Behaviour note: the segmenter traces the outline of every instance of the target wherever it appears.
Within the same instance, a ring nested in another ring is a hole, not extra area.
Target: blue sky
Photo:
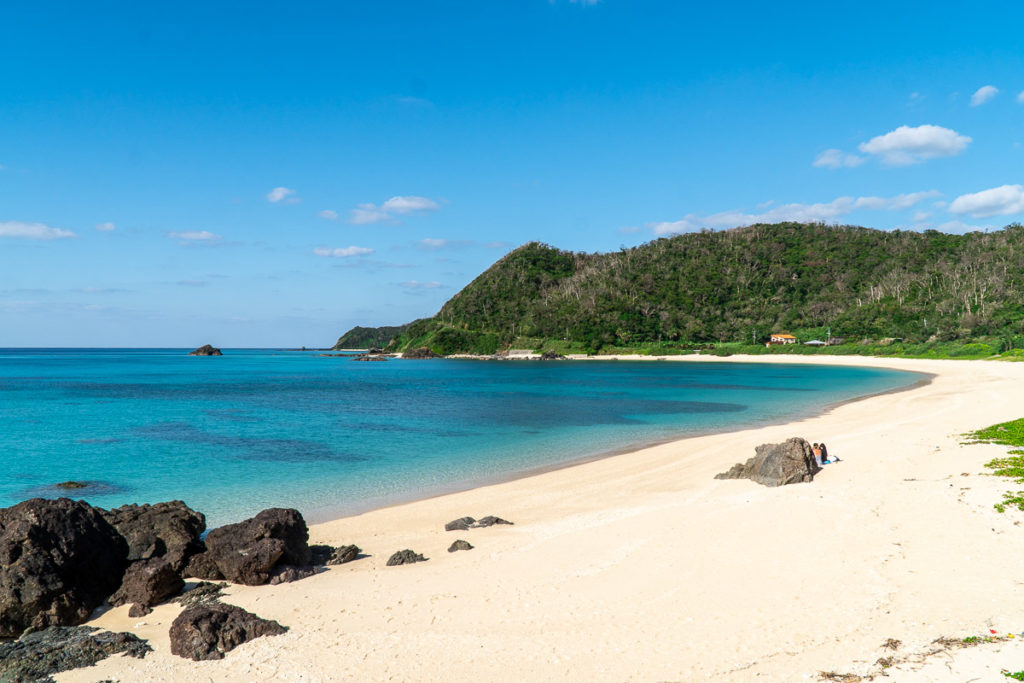
[[[508,250],[531,239],[582,252],[610,250],[701,227],[720,229],[762,220],[819,220],[890,229],[990,230],[1024,219],[1024,59],[1019,38],[1024,9],[1019,3],[736,3],[723,5],[635,0],[466,2],[189,3],[6,3],[0,17],[0,346],[326,346],[352,325],[398,324],[435,313],[442,303]]]

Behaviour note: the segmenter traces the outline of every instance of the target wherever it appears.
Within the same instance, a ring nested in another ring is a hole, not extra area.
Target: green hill
[[[406,330],[409,324],[399,326],[365,327],[357,326],[352,328],[338,339],[332,350],[351,349],[383,348]]]
[[[903,344],[984,341],[997,350],[1024,347],[1024,306],[1024,226],[1013,225],[996,232],[955,235],[938,232],[881,231],[859,227],[784,223],[680,235],[607,254],[568,253],[533,241],[509,253],[448,301],[435,317],[414,322],[391,343],[392,350],[425,345],[442,354],[458,352],[491,353],[504,347],[527,344],[554,350],[591,352],[613,348],[679,348],[718,343],[763,343],[772,332],[790,332],[805,340],[830,334],[850,340],[900,340]]]

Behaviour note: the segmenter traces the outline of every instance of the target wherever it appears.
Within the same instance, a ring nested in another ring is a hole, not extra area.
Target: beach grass
[[[1024,447],[1024,418],[997,424],[967,434],[968,443],[990,443],[1002,445]],[[1024,484],[1024,448],[1013,448],[1005,457],[995,458],[984,465],[992,471],[990,475],[1011,478],[1017,483]],[[1011,491],[1003,494],[1003,500],[993,506],[999,513],[1011,507],[1024,511],[1024,491]]]

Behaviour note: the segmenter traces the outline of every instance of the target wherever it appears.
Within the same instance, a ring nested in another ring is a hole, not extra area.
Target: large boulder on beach
[[[188,354],[190,356],[221,356],[223,355],[220,349],[213,347],[209,344],[206,344],[196,349]]]
[[[738,463],[727,471],[716,475],[715,479],[737,479],[746,478],[767,486],[776,486],[813,481],[813,477],[821,470],[815,461],[811,445],[804,438],[794,437],[782,443],[774,444],[763,444],[755,448],[755,455],[745,463]]]
[[[25,635],[17,641],[0,644],[0,680],[4,683],[16,683],[32,681],[52,681],[51,674],[91,666],[111,655],[120,653],[137,658],[142,658],[153,649],[146,642],[131,633],[103,631],[88,626],[64,627],[51,626]]]
[[[273,567],[279,563],[290,565],[305,566],[311,563],[311,553],[308,543],[308,528],[300,513],[293,509],[271,508],[261,512],[254,517],[240,522],[211,530],[205,540],[208,555],[226,580],[247,585],[261,585],[268,582]]]
[[[152,607],[167,599],[176,595],[185,587],[185,582],[171,564],[163,558],[157,557],[132,563],[126,571],[119,589],[109,599],[110,605],[119,606],[131,603],[130,617],[140,617],[152,611]]]
[[[234,605],[211,602],[191,607],[183,611],[173,622],[170,628],[170,647],[173,654],[196,661],[223,659],[225,654],[245,642],[266,635],[281,635],[288,629],[275,621],[267,620]]]
[[[16,638],[29,628],[78,625],[86,621],[93,610],[118,588],[127,565],[127,543],[98,511],[84,502],[61,498],[55,500],[33,499],[0,510],[0,638]]]
[[[181,572],[190,557],[203,549],[200,538],[206,527],[205,515],[188,507],[183,501],[176,500],[152,505],[128,505],[100,512],[128,543],[128,560],[133,561],[161,557],[167,560],[175,571]]]
[[[398,551],[391,555],[385,566],[397,566],[426,561],[426,557],[409,549]]]

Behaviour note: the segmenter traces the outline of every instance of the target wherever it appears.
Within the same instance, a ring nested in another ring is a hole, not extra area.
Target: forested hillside
[[[772,331],[821,336],[830,328],[833,336],[861,339],[901,338],[909,342],[968,340],[980,337],[1012,338],[1024,332],[1024,226],[1014,225],[997,232],[956,235],[937,232],[882,231],[858,227],[784,223],[681,235],[606,254],[571,253],[533,242],[510,252],[446,303],[435,317],[415,322],[391,344],[393,348],[426,345],[443,354],[461,351],[488,353],[521,339],[556,340],[584,350],[662,343],[763,342]]]
[[[399,326],[366,327],[356,326],[339,338],[332,350],[347,349],[363,349],[386,346],[390,342],[405,331],[409,326],[408,324]]]

